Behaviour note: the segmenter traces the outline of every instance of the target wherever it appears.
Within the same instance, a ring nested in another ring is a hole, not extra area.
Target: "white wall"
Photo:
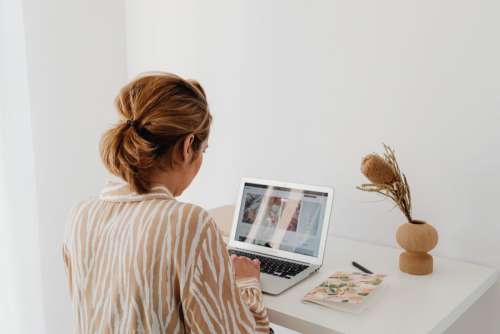
[[[33,148],[31,130],[29,94],[23,19],[21,2],[14,0],[0,0],[0,176],[0,333],[44,333],[43,303],[42,298],[38,229],[36,214],[35,191],[35,175],[33,161]]]
[[[499,197],[500,97],[498,90],[500,79],[500,45],[498,41],[500,2],[492,0],[399,1],[393,0],[369,1],[266,1],[218,0],[214,1],[126,0],[128,77],[146,70],[168,70],[199,79],[206,88],[215,120],[210,146],[201,175],[184,198],[211,207],[234,201],[240,177],[245,175],[335,186],[336,192],[333,234],[395,246],[395,230],[405,219],[389,202],[381,202],[373,195],[357,191],[354,187],[364,181],[359,172],[360,159],[364,154],[381,150],[381,142],[393,145],[413,189],[414,216],[432,223],[440,231],[440,242],[434,254],[500,267],[500,226],[496,208]],[[499,325],[493,314],[500,308],[500,285],[496,287],[452,327],[449,333],[468,333],[479,328],[481,333],[497,333]]]
[[[98,142],[102,133],[114,119],[113,99],[125,80],[124,3],[120,0],[105,1],[89,0],[85,1],[23,0],[31,110],[35,159],[38,214],[39,223],[45,319],[47,324],[46,333],[72,333],[73,318],[62,260],[61,245],[64,227],[67,222],[70,209],[80,200],[97,193],[104,183],[105,175],[98,153]]]

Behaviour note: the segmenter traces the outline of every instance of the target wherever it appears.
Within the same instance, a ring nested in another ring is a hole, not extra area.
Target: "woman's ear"
[[[195,135],[191,134],[187,136],[186,136],[183,142],[182,147],[182,158],[183,162],[188,162],[192,161],[192,160],[194,153],[192,146],[194,141],[194,136]]]

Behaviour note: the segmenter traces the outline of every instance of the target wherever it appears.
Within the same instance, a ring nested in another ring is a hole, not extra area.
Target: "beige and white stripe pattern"
[[[142,195],[131,192],[125,183],[115,182],[109,184],[98,197],[84,202],[75,209],[65,235],[63,253],[78,333],[269,333],[268,315],[262,303],[262,295],[257,280],[236,282],[226,246],[215,223],[205,210],[197,206],[176,201],[165,187],[155,187],[150,193]]]

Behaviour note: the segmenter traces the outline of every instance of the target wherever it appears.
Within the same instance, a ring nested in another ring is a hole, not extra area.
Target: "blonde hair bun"
[[[145,193],[149,191],[151,186],[149,179],[150,171],[160,168],[168,168],[173,166],[172,154],[182,140],[189,135],[194,135],[193,150],[200,150],[200,144],[208,138],[212,117],[209,111],[205,93],[201,85],[197,81],[184,79],[174,74],[161,72],[143,74],[126,85],[121,89],[115,100],[115,105],[121,119],[117,125],[105,132],[101,140],[100,149],[101,157],[106,167],[111,173],[120,177],[129,183],[131,189],[139,193]]]

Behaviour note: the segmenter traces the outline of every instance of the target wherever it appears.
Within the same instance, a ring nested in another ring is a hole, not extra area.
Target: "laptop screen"
[[[250,183],[245,183],[240,207],[235,236],[236,241],[244,242],[309,256],[318,257],[321,240],[322,227],[328,198],[328,193]]]

